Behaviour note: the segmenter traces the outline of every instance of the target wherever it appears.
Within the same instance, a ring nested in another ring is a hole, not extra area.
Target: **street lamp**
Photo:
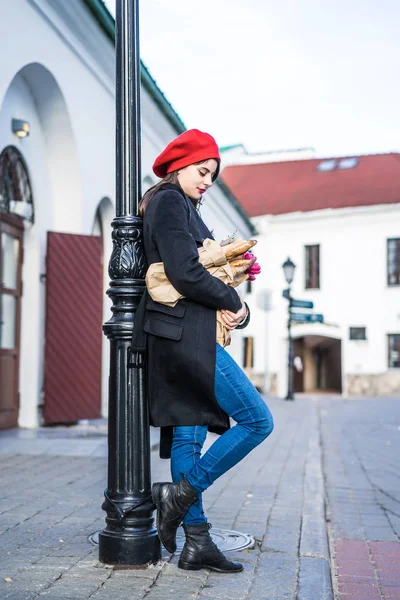
[[[291,309],[292,303],[291,290],[290,286],[293,280],[296,266],[289,257],[282,265],[286,281],[289,287],[284,293],[284,297],[288,300],[288,319],[287,323],[288,333],[288,387],[287,394],[285,398],[287,400],[294,400],[293,383],[293,343],[291,335]]]
[[[142,352],[132,352],[131,343],[134,316],[145,287],[144,280],[146,265],[142,241],[142,221],[137,215],[141,189],[140,69],[139,40],[139,0],[116,0],[116,216],[112,223],[113,249],[109,264],[110,287],[107,292],[113,302],[112,318],[102,327],[110,342],[108,453],[108,477],[103,508],[106,512],[106,526],[99,536],[99,558],[101,562],[113,565],[145,566],[158,561],[161,556],[159,539],[154,525],[153,512],[154,505],[151,496],[149,422],[145,393],[144,356]]]
[[[11,127],[12,131],[17,137],[22,138],[29,136],[30,132],[30,124],[26,121],[21,119],[17,119],[13,118],[11,122]]]
[[[296,266],[291,260],[289,257],[288,257],[282,266],[286,280],[289,285],[292,283]]]

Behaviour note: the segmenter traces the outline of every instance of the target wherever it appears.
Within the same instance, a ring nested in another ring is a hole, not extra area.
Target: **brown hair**
[[[143,217],[147,207],[149,203],[158,190],[162,188],[165,184],[170,183],[174,184],[179,186],[178,177],[178,171],[174,171],[166,175],[163,179],[147,190],[140,201],[139,206],[139,216]],[[217,167],[212,179],[213,183],[217,179],[220,169],[220,161],[216,159],[213,159],[217,161]],[[190,199],[196,208],[201,204],[201,200],[196,200]],[[194,164],[198,165],[202,164],[207,161],[205,160],[194,163]]]

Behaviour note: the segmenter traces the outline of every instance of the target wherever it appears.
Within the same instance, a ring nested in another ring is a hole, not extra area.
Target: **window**
[[[336,169],[343,170],[355,168],[359,161],[359,158],[353,157],[349,158],[337,159],[331,159],[325,160],[321,162],[317,165],[317,171],[322,172],[327,172],[332,171]]]
[[[249,294],[251,293],[252,289],[252,281],[248,279],[246,282],[246,293]]]
[[[387,240],[387,282],[388,286],[400,285],[400,238],[393,238]]]
[[[33,222],[34,220],[32,190],[26,165],[22,156],[18,149],[12,146],[8,146],[0,153],[0,211],[11,213]]]
[[[366,340],[366,328],[364,327],[350,327],[349,332],[349,339],[352,340]]]
[[[253,368],[254,364],[254,337],[246,337],[242,339],[244,344],[243,361],[243,366],[245,369],[249,369]]]
[[[355,167],[358,163],[359,159],[357,158],[345,158],[340,160],[338,167],[340,169],[351,169]]]
[[[400,368],[400,334],[388,334],[388,368]]]
[[[336,160],[327,160],[320,162],[317,166],[317,170],[321,172],[325,172],[334,170],[337,165],[337,164]]]
[[[306,245],[305,248],[305,289],[320,289],[320,262],[319,258],[320,254],[320,245]]]

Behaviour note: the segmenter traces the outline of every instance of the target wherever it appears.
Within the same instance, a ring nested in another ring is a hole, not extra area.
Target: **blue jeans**
[[[171,456],[171,474],[174,482],[180,481],[184,475],[198,494],[198,501],[191,506],[183,519],[183,523],[189,525],[207,522],[202,505],[202,493],[219,477],[235,465],[267,437],[273,431],[273,418],[264,400],[242,370],[227,352],[217,343],[216,350],[215,393],[218,404],[237,424],[219,437],[201,458],[201,452],[207,433],[207,426],[175,426]]]

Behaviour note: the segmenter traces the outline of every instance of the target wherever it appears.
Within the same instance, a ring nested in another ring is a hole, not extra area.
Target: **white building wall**
[[[39,279],[45,272],[46,240],[47,231],[93,234],[96,212],[103,199],[101,214],[105,264],[111,255],[111,206],[115,201],[115,98],[114,47],[81,2],[60,2],[56,0],[14,0],[0,6],[0,36],[8,57],[0,64],[0,151],[9,144],[18,147],[27,163],[32,183],[35,207],[35,225],[25,224],[25,259],[23,267],[24,294],[22,300],[22,313],[20,373],[20,426],[32,427],[38,424],[38,407],[42,399],[44,331],[45,319],[44,305],[45,283]],[[157,181],[150,168],[155,158],[178,133],[146,90],[142,89],[142,173],[148,188],[150,180]],[[249,228],[222,191],[215,186],[207,195],[207,200],[202,210],[203,217],[218,239],[237,229],[239,234],[248,237]],[[12,117],[28,120],[31,125],[31,135],[19,141],[11,132]],[[105,415],[107,403],[107,383],[109,363],[109,341],[104,337],[102,407]],[[237,332],[231,350],[237,360],[241,360],[241,332]],[[104,319],[110,317],[109,300],[105,297]],[[108,287],[108,278],[105,265],[104,292]]]
[[[292,297],[315,302],[313,312],[324,314],[325,324],[302,324],[293,326],[293,336],[320,335],[342,339],[342,365],[344,393],[353,392],[349,387],[349,376],[358,375],[368,383],[368,378],[388,373],[387,334],[400,332],[400,287],[387,287],[387,238],[400,237],[400,204],[332,210],[326,210],[277,216],[264,216],[254,220],[261,236],[255,252],[262,266],[262,273],[256,282],[251,299],[254,332],[266,332],[266,344],[261,334],[256,336],[256,370],[261,369],[266,375],[266,390],[272,377],[277,376],[277,392],[281,397],[287,392],[287,301],[282,296],[282,290],[287,287],[282,268],[283,263],[289,255],[297,267],[292,287]],[[305,290],[305,245],[320,244],[320,289]],[[349,340],[349,327],[366,327],[367,341]],[[270,296],[269,310],[265,312],[258,308],[265,293]],[[398,373],[392,376],[393,386],[398,384]],[[386,377],[383,389],[391,391]],[[368,384],[363,391],[368,392]]]

